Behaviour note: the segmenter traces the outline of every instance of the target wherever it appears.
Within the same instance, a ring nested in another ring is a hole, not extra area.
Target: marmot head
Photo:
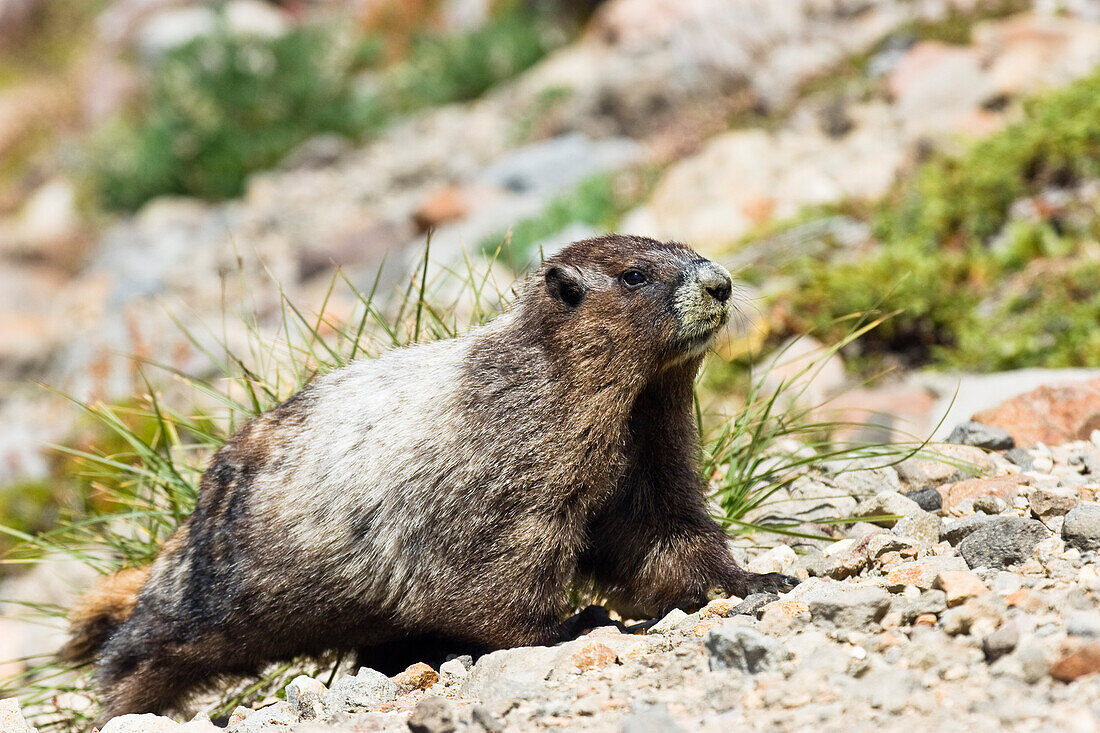
[[[634,236],[612,235],[572,243],[546,262],[528,283],[520,303],[534,301],[537,306],[522,309],[540,320],[527,324],[566,348],[571,346],[593,356],[598,352],[608,352],[658,367],[702,355],[728,320],[732,303],[733,281],[727,270],[683,245]]]

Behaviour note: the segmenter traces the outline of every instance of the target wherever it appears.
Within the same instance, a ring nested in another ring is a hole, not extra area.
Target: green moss
[[[912,365],[931,364],[985,370],[1038,365],[1055,367],[1100,364],[1096,324],[1100,322],[1096,254],[1083,257],[1100,230],[1096,211],[1066,220],[1008,222],[1011,203],[1053,187],[1065,187],[1100,177],[1100,72],[1061,90],[1029,102],[1022,120],[956,156],[941,155],[922,165],[912,178],[882,204],[872,222],[881,245],[862,258],[825,263],[806,257],[779,267],[781,274],[794,277],[794,285],[777,303],[794,316],[791,330],[818,333],[838,340],[848,327],[843,318],[854,312],[898,313],[862,340],[856,364],[870,369],[890,354]],[[1045,272],[1036,262],[1074,262],[1074,256],[1084,262],[1054,268],[1046,279],[1033,277],[1022,286],[1026,273]]]
[[[104,206],[114,209],[134,209],[156,195],[177,194],[216,199],[240,195],[249,173],[273,167],[287,152],[314,134],[330,132],[356,139],[371,135],[395,116],[425,107],[477,97],[490,87],[530,66],[561,38],[528,11],[512,10],[500,14],[479,30],[451,37],[421,36],[414,41],[407,60],[375,72],[377,79],[369,89],[357,81],[357,74],[380,63],[382,47],[377,37],[361,37],[319,26],[298,28],[277,39],[235,37],[224,31],[194,41],[168,54],[155,70],[146,101],[136,115],[102,131],[92,149],[92,182]]]

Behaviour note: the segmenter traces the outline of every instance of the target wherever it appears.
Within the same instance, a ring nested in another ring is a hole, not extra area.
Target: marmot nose
[[[729,300],[732,290],[732,279],[724,269],[717,266],[712,265],[703,269],[699,275],[699,281],[702,288],[718,302],[724,304]]]

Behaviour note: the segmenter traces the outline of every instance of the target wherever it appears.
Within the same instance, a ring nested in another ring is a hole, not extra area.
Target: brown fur
[[[701,606],[716,587],[735,595],[788,586],[790,578],[747,574],[731,558],[723,531],[708,514],[699,467],[699,441],[692,409],[692,387],[707,345],[725,320],[731,284],[727,273],[685,247],[636,237],[611,236],[571,244],[526,280],[511,312],[459,339],[405,349],[325,375],[287,402],[241,429],[217,455],[203,477],[196,510],[161,552],[127,619],[104,639],[96,665],[106,713],[159,712],[177,707],[188,692],[221,675],[249,674],[274,661],[333,650],[356,651],[360,663],[388,672],[444,651],[482,651],[509,646],[552,644],[570,634],[568,591],[588,584],[632,616]],[[646,283],[629,287],[626,275],[644,270]]]
[[[73,663],[81,663],[91,660],[113,630],[130,617],[137,600],[138,594],[149,574],[149,568],[131,568],[99,579],[94,588],[79,598],[77,604],[69,614],[70,638],[57,654],[60,659]]]

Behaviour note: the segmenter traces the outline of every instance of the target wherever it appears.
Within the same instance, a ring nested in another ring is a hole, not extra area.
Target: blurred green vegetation
[[[519,273],[540,261],[540,253],[535,250],[537,246],[573,224],[588,225],[601,232],[612,231],[626,212],[643,202],[656,182],[660,171],[651,165],[614,174],[600,174],[583,181],[573,190],[550,201],[539,215],[518,221],[507,233],[491,235],[480,242],[478,248],[483,253],[497,257]]]
[[[1061,367],[1100,363],[1096,324],[1100,321],[1100,268],[1096,249],[1100,226],[1095,210],[1074,213],[1072,202],[1065,211],[1010,221],[1010,208],[1015,201],[1053,191],[1065,191],[1085,181],[1100,178],[1100,71],[1062,90],[1028,102],[1023,119],[958,155],[939,155],[920,166],[915,175],[879,206],[871,221],[879,245],[866,254],[828,260],[804,257],[780,266],[781,273],[793,278],[792,286],[775,299],[791,317],[791,331],[821,333],[836,341],[846,328],[841,318],[856,311],[900,312],[860,343],[863,368],[877,367],[883,354],[899,355],[910,366],[928,364],[986,371],[1031,366]]]
[[[336,133],[356,140],[369,135],[397,116],[427,107],[473,98],[528,67],[565,38],[562,32],[521,5],[507,5],[482,28],[454,36],[420,35],[412,39],[406,59],[381,69],[382,40],[322,26],[301,27],[275,39],[234,36],[225,31],[193,41],[167,54],[155,68],[144,103],[128,117],[99,132],[91,156],[92,185],[106,208],[132,210],[157,195],[178,194],[214,199],[239,195],[249,173],[275,166],[294,146],[319,133]]]

